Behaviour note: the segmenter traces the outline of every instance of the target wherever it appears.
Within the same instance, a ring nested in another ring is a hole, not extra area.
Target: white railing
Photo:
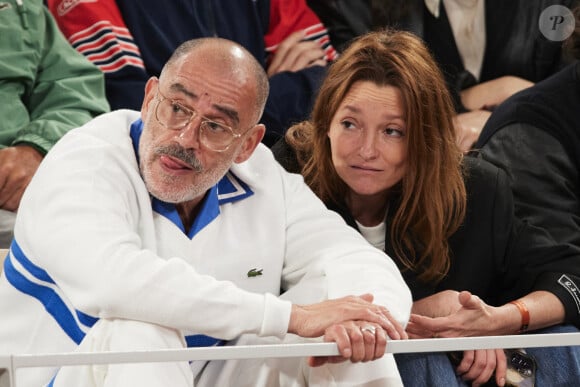
[[[17,387],[15,371],[19,368],[125,363],[162,362],[204,360],[214,360],[303,357],[314,356],[331,356],[338,355],[338,350],[335,343],[305,343],[303,344],[290,344],[212,347],[123,352],[83,353],[60,353],[36,355],[21,354],[7,355],[0,355],[0,368],[5,368],[9,374],[10,386]],[[580,345],[580,333],[557,333],[553,334],[537,334],[452,338],[423,339],[388,341],[387,348],[387,353],[443,352],[448,351],[458,351],[478,349],[507,348],[522,348],[568,346]]]

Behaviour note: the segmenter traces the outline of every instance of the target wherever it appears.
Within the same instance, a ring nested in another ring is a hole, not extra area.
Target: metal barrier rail
[[[331,356],[338,355],[338,350],[335,343],[305,343],[301,344],[248,345],[217,347],[204,347],[180,349],[171,349],[144,351],[89,353],[60,353],[36,355],[21,354],[7,355],[0,355],[0,368],[8,369],[11,386],[16,387],[15,380],[15,371],[19,368],[99,364],[186,361],[201,360],[219,360],[298,357],[319,356]],[[403,353],[458,351],[480,349],[507,348],[522,348],[568,346],[580,345],[580,333],[556,333],[552,334],[536,334],[472,337],[404,340],[389,340],[387,344],[387,352],[392,354]]]

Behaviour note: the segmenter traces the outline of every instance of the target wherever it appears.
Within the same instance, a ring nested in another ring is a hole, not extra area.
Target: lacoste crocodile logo
[[[258,269],[254,268],[250,270],[249,270],[247,274],[248,277],[254,277],[261,276],[262,274],[263,269]]]

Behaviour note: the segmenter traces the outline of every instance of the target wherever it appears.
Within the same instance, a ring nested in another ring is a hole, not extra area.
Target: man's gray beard
[[[164,175],[156,179],[161,182],[155,185],[151,169],[147,166],[143,165],[141,169],[144,182],[149,193],[156,198],[164,202],[176,204],[187,202],[202,196],[218,182],[227,172],[228,168],[223,172],[215,170],[206,174],[202,179],[201,184],[193,184],[179,189],[170,189],[178,184],[178,177]]]

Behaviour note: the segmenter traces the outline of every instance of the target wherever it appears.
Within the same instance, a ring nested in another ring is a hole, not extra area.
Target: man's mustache
[[[197,172],[201,172],[203,168],[200,161],[197,158],[194,151],[190,149],[186,149],[178,144],[167,145],[157,146],[155,149],[155,153],[158,155],[168,155],[180,160],[185,163]]]

